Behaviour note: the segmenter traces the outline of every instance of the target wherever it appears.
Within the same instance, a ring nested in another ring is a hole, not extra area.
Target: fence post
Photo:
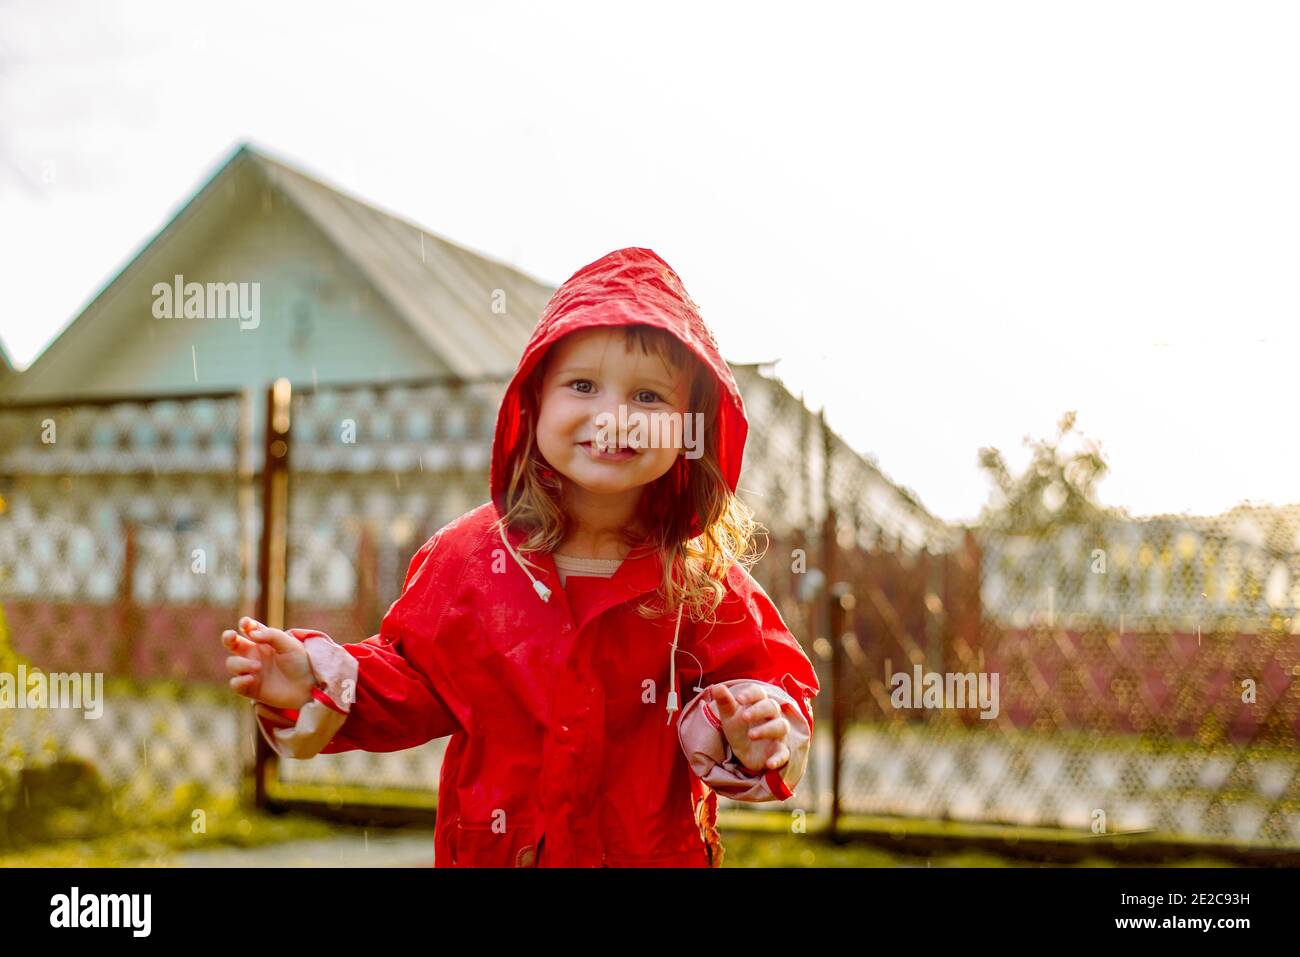
[[[970,659],[967,665],[985,671],[990,665],[982,659],[983,646],[981,596],[982,574],[982,557],[978,542],[971,529],[967,528],[964,532],[960,549],[950,567],[955,571],[954,606],[950,613],[950,627],[954,643],[964,647]],[[978,726],[981,722],[974,712],[968,710],[961,714],[963,724],[968,727]]]
[[[830,669],[831,701],[830,729],[832,740],[832,796],[828,836],[835,840],[838,830],[841,801],[841,777],[844,729],[844,706],[842,629],[839,596],[834,577],[836,572],[835,549],[836,511],[830,507],[824,520],[823,535],[823,568],[826,576],[823,590],[824,620],[831,651]]]
[[[118,634],[115,642],[111,665],[116,677],[136,680],[150,676],[148,665],[139,674],[133,666],[131,647],[140,634],[140,618],[135,603],[134,584],[139,551],[137,525],[128,517],[123,523],[123,555],[122,576],[119,585],[119,598],[117,622]]]
[[[355,634],[368,636],[375,628],[375,616],[379,606],[378,567],[378,550],[373,529],[369,521],[362,521],[358,538],[356,568],[356,583],[352,627]]]
[[[241,390],[237,431],[237,509],[239,517],[239,546],[240,578],[239,615],[256,614],[257,591],[258,587],[254,540],[255,510],[254,483],[256,479],[253,450],[253,443],[256,432],[253,421],[254,397],[253,390],[247,387]]]
[[[843,742],[844,691],[841,680],[843,655],[838,596],[834,594],[832,586],[837,577],[837,512],[832,500],[831,483],[831,455],[834,443],[822,409],[818,414],[823,443],[823,492],[826,509],[821,532],[823,583],[822,598],[825,611],[824,620],[831,649],[830,677],[831,687],[831,735],[832,739],[831,774],[831,805],[828,835],[832,840],[837,840],[841,801],[841,777]]]
[[[287,539],[291,385],[288,379],[280,378],[268,389],[262,484],[263,494],[262,530],[258,565],[259,587],[257,607],[257,619],[273,628],[284,628],[287,578]],[[276,755],[259,733],[255,737],[254,786],[254,805],[264,810],[268,805],[267,779],[276,769]]]

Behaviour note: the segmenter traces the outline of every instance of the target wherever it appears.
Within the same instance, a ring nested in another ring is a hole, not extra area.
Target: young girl
[[[318,630],[274,630],[246,617],[224,634],[232,690],[255,700],[259,726],[276,753],[296,759],[350,750],[397,751],[451,734],[441,771],[435,841],[436,866],[719,866],[723,853],[716,826],[716,793],[745,802],[790,798],[806,767],[818,680],[799,644],[746,568],[755,523],[735,494],[748,425],[734,378],[676,273],[651,250],[627,247],[580,269],[556,291],[540,318],[499,408],[490,472],[491,500],[443,527],[414,555],[400,596],[386,613],[377,636],[342,646]]]

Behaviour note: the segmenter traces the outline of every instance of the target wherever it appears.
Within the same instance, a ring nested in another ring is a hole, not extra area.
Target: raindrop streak
[[[196,350],[193,343],[191,347],[192,353],[192,358],[194,381],[198,382]]]

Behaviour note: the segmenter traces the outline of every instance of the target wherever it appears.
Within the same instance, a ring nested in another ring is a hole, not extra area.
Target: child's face
[[[618,495],[655,481],[671,468],[683,445],[681,425],[687,411],[691,385],[689,373],[626,343],[623,328],[590,328],[565,337],[553,346],[541,385],[537,442],[540,452],[553,469],[591,494]],[[603,437],[614,450],[603,454],[597,446]]]

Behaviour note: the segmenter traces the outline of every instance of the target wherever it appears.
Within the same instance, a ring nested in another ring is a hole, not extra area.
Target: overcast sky
[[[0,339],[17,365],[26,366],[241,141],[247,140],[346,190],[555,284],[610,249],[648,245],[676,268],[732,361],[780,360],[776,371],[854,445],[944,519],[973,519],[990,488],[975,464],[979,446],[998,446],[1015,466],[1027,460],[1023,435],[1050,435],[1063,410],[1077,409],[1081,431],[1100,442],[1113,470],[1100,487],[1102,500],[1141,513],[1221,511],[1242,500],[1300,503],[1296,402],[1300,355],[1300,7],[1281,3],[900,3],[880,4],[566,3],[222,3],[0,3]]]

